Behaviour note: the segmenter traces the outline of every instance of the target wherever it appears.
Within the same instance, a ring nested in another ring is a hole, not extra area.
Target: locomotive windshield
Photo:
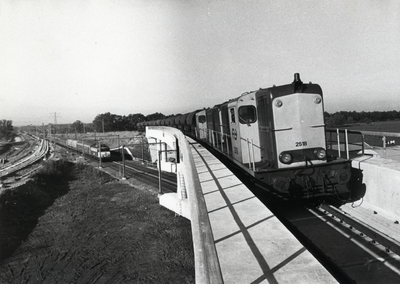
[[[256,110],[255,106],[251,105],[247,106],[241,106],[238,111],[239,116],[239,120],[241,124],[250,124],[256,122],[257,118],[256,114]]]

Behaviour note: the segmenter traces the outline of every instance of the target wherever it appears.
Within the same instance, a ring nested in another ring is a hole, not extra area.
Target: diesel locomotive
[[[185,134],[205,143],[229,159],[247,173],[251,179],[268,185],[279,193],[291,195],[302,198],[307,198],[330,195],[338,196],[342,199],[349,200],[353,199],[350,183],[352,176],[351,159],[341,157],[340,153],[342,146],[329,142],[324,119],[324,112],[323,95],[321,87],[317,84],[302,82],[297,72],[293,82],[287,85],[275,86],[244,93],[240,96],[210,108],[198,110],[192,112],[155,121],[148,121],[138,124],[139,128],[147,126],[168,126],[180,128]]]

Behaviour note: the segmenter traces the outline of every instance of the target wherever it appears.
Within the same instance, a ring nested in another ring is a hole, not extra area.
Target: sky
[[[184,113],[205,107],[210,107],[239,96],[244,92],[293,82],[293,73],[300,73],[301,80],[319,84],[324,92],[325,110],[331,113],[338,111],[400,111],[400,0],[309,0],[297,1],[275,0],[81,0],[0,0],[0,119],[12,120],[14,126],[55,123],[92,122],[97,115],[108,112],[119,115],[162,113],[166,115]]]

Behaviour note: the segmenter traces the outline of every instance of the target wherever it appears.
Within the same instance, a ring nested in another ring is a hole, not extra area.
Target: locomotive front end
[[[273,124],[274,128],[278,168],[287,168],[291,167],[321,164],[326,162],[326,150],[325,127],[323,113],[322,92],[307,92],[307,87],[302,84],[293,84],[296,89],[293,94],[288,95],[276,96],[272,101]],[[301,92],[304,87],[304,92]]]
[[[346,194],[350,191],[347,186],[351,176],[351,162],[341,159],[331,159],[327,157],[326,134],[324,116],[323,96],[321,87],[315,83],[303,84],[298,74],[295,74],[295,79],[292,84],[269,88],[262,91],[258,98],[258,106],[260,122],[260,135],[264,149],[263,158],[268,166],[267,170],[255,174],[272,186],[276,190],[283,193],[312,196],[335,194]]]

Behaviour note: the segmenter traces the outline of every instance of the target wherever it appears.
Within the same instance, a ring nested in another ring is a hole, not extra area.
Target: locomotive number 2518
[[[295,142],[295,146],[298,147],[307,146],[307,141],[303,141],[299,142]]]

